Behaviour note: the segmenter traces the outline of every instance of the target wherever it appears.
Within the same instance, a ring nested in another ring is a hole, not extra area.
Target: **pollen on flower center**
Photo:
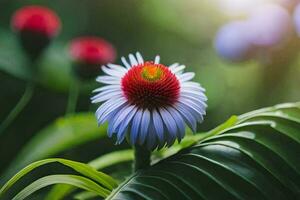
[[[154,81],[158,80],[162,77],[163,73],[159,66],[155,65],[151,65],[152,64],[148,65],[147,67],[147,65],[143,67],[142,74],[143,78],[150,81]]]
[[[180,85],[178,80],[174,74],[165,66],[161,64],[155,64],[152,62],[146,62],[146,63],[135,66],[130,69],[122,79],[122,89],[125,96],[131,103],[138,106],[142,108],[154,109],[155,108],[163,107],[174,104],[178,100],[180,89]]]

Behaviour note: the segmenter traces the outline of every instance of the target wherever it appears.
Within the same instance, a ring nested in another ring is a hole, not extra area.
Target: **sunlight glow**
[[[251,12],[258,7],[264,4],[269,3],[278,3],[279,0],[216,0],[217,6],[218,4],[220,11],[229,16],[241,16],[246,15]]]

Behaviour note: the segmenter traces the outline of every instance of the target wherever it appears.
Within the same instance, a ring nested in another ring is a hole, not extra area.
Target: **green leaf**
[[[11,164],[1,178],[2,183],[19,170],[30,163],[38,160],[54,156],[61,152],[96,139],[99,139],[106,136],[106,126],[100,126],[98,129],[96,120],[93,113],[82,113],[60,118],[53,123],[37,133],[21,151],[19,154]]]
[[[98,170],[100,170],[107,167],[124,162],[133,160],[134,156],[133,150],[121,150],[123,151],[118,151],[109,153],[102,156],[88,163],[88,165],[89,165]],[[75,188],[69,185],[57,185],[50,191],[51,192],[47,195],[46,200],[57,200],[62,199],[67,195],[71,193]],[[80,194],[79,197],[81,196]]]
[[[133,150],[129,149],[130,150],[124,150],[112,152],[104,155],[88,163],[88,165],[92,166],[94,168],[99,170],[105,168],[119,163],[133,160],[134,156],[134,154]]]
[[[242,115],[226,124],[200,137],[198,142],[159,162],[146,169],[136,172],[111,193],[107,200],[136,200],[145,199],[149,200],[166,199],[188,199],[192,200],[211,199],[279,199],[300,199],[300,103],[290,103],[276,106],[255,111]]]
[[[20,47],[18,44],[17,39],[13,34],[0,30],[0,71],[11,75],[17,78],[27,80],[31,78],[31,71],[29,67],[28,66],[28,61],[25,57],[23,52],[22,52]]]
[[[85,178],[81,176],[71,175],[50,175],[41,178],[35,181],[26,187],[16,195],[13,199],[14,200],[22,200],[24,199],[36,191],[47,186],[55,184],[66,184],[74,186],[94,193],[101,197],[107,197],[110,192],[110,191],[102,187],[89,179]]]
[[[93,198],[97,196],[95,193],[84,191],[86,192],[83,192],[79,193],[74,196],[74,199],[81,200],[85,200]]]
[[[219,134],[219,132],[231,127],[237,123],[238,121],[238,117],[236,116],[231,116],[227,121],[213,129],[212,130],[205,133],[200,133],[193,135],[187,135],[184,139],[184,140],[179,143],[178,143],[167,149],[162,149],[161,151],[155,152],[154,153],[155,157],[158,157],[158,160],[172,155],[176,153],[182,149],[186,147],[188,147],[198,142],[214,135]]]
[[[92,167],[86,164],[69,160],[57,158],[53,158],[51,159],[47,159],[38,161],[31,164],[24,168],[20,171],[7,182],[0,190],[0,197],[21,178],[33,170],[43,165],[55,162],[57,162],[61,164],[71,168],[81,174],[101,184],[108,189],[112,189],[117,186],[117,184],[115,180],[109,176],[103,173],[98,171]]]

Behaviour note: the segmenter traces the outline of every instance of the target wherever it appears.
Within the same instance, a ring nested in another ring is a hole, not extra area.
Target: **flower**
[[[106,85],[94,90],[97,94],[91,98],[92,103],[104,103],[96,110],[96,115],[99,125],[108,121],[108,136],[116,135],[116,143],[120,144],[127,135],[132,145],[138,144],[146,146],[150,150],[166,146],[171,146],[176,140],[180,141],[185,136],[185,126],[188,125],[194,133],[196,130],[197,122],[202,122],[205,114],[207,98],[204,93],[204,90],[199,83],[190,81],[196,75],[191,72],[184,73],[185,66],[175,63],[168,67],[159,63],[160,57],[156,56],[155,61],[144,61],[140,53],[136,53],[136,57],[132,54],[129,55],[130,64],[123,56],[121,59],[125,67],[114,64],[107,64],[107,66],[102,66],[102,71],[107,74],[96,78],[97,81]]]
[[[51,10],[45,7],[33,5],[29,6],[26,6],[16,11],[13,16],[11,22],[13,30],[18,33],[19,39],[20,39],[20,43],[30,59],[33,61],[37,60],[43,51],[49,44],[52,38],[53,38],[58,34],[60,30],[61,24],[59,17]]]
[[[61,24],[60,21],[59,17],[53,11],[48,8],[40,6],[34,5],[30,5],[32,6],[27,6],[23,7],[16,11],[13,17],[12,18],[12,25],[13,29],[19,32],[27,31],[40,34],[48,37],[51,38],[57,35],[60,29]]]
[[[98,37],[80,37],[71,41],[70,48],[70,54],[75,61],[84,63],[100,65],[106,64],[115,60],[115,56],[116,56],[115,50],[111,44],[103,39]]]
[[[103,65],[114,61],[116,56],[116,52],[113,46],[108,42],[102,38],[89,36],[81,37],[76,38],[71,41],[69,51],[70,55],[75,62],[76,66],[76,70],[79,76],[83,78],[90,78],[96,76],[99,71],[99,65]]]

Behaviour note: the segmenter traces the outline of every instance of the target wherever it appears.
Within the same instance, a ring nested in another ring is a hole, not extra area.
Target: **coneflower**
[[[127,135],[131,144],[145,146],[147,149],[152,150],[166,146],[171,146],[176,140],[180,141],[185,135],[185,125],[189,126],[191,130],[195,132],[197,124],[203,121],[203,117],[206,112],[206,104],[207,98],[204,93],[204,90],[199,83],[191,81],[195,75],[193,72],[184,73],[185,66],[177,63],[167,66],[160,63],[160,57],[157,55],[154,61],[144,61],[140,53],[136,53],[136,57],[132,54],[129,55],[129,63],[123,56],[122,59],[124,66],[113,64],[108,64],[101,68],[106,75],[97,77],[97,81],[105,85],[93,91],[97,93],[92,99],[92,103],[104,103],[96,110],[96,115],[99,125],[108,121],[108,133],[109,137],[116,135],[116,143],[120,144]]]

